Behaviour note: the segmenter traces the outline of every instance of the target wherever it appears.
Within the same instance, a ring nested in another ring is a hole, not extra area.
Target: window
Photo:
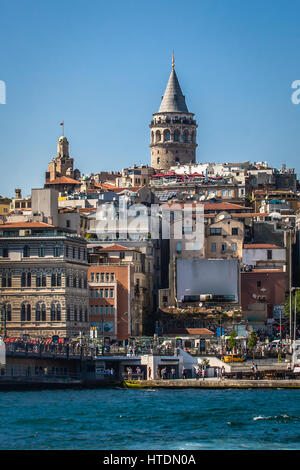
[[[107,289],[105,289],[105,298],[108,298],[109,296],[109,290]]]
[[[30,304],[22,304],[21,309],[21,321],[31,321],[31,308]]]
[[[115,274],[113,273],[111,273],[111,281],[114,281],[115,279]]]
[[[39,257],[44,257],[45,255],[45,249],[44,245],[41,245],[39,248]]]
[[[93,315],[93,306],[90,306],[90,314]]]
[[[222,229],[220,228],[210,228],[210,235],[221,235],[222,233]]]
[[[30,249],[28,245],[25,245],[23,249],[23,255],[24,259],[25,257],[29,257],[30,255]]]
[[[260,289],[261,285],[261,281],[257,281],[257,287],[259,287]]]
[[[61,285],[61,275],[59,272],[57,275],[57,286],[60,287]]]
[[[3,254],[3,258],[8,258],[8,248],[7,247],[3,247],[2,254]]]
[[[123,251],[121,252],[120,253],[120,259],[124,259],[125,257],[125,252]]]
[[[104,282],[104,273],[101,273],[101,282]]]
[[[268,260],[272,260],[272,250],[267,250],[267,258]]]
[[[109,282],[109,273],[106,273],[106,282]]]
[[[237,244],[236,243],[232,243],[232,251],[237,251]]]
[[[182,243],[181,242],[177,242],[176,245],[176,249],[177,253],[180,253],[182,250]]]
[[[21,309],[21,321],[25,321],[26,315],[26,309],[25,304],[22,304]]]
[[[103,289],[104,288],[100,289],[100,298],[103,298]]]
[[[6,319],[7,321],[11,321],[12,320],[11,311],[11,306],[12,305],[8,304],[6,306]]]
[[[99,273],[96,273],[96,282],[99,282],[100,278],[100,277]]]
[[[90,297],[93,298],[93,289],[91,289],[90,292]]]
[[[31,274],[29,271],[27,274],[27,287],[31,287]]]
[[[113,298],[114,296],[114,289],[110,289],[110,298]]]
[[[238,235],[238,228],[233,227],[232,230],[232,235]]]
[[[36,276],[36,287],[41,287],[41,275],[39,274],[37,275]]]
[[[94,273],[91,273],[91,279],[90,277],[92,283],[94,280]]]
[[[103,315],[104,311],[104,307],[102,306],[100,306],[100,314]]]
[[[60,257],[60,246],[56,245],[55,247],[54,245],[53,252],[53,256],[56,257]]]
[[[99,291],[97,288],[95,291],[95,297],[98,298],[99,296]]]
[[[46,283],[46,279],[47,279],[45,274],[42,274],[42,287],[46,287],[47,281]]]
[[[66,257],[69,257],[69,248],[67,244],[65,248],[65,253]]]
[[[222,252],[225,252],[227,250],[227,246],[226,243],[222,243],[222,250],[221,248]]]
[[[69,228],[70,228],[71,224],[70,220],[66,220],[66,227]]]
[[[36,303],[36,316],[35,320],[38,321],[40,321],[41,315],[41,307],[39,302],[37,305]]]
[[[107,305],[105,308],[105,314],[109,314],[109,308]]]
[[[111,315],[114,315],[114,307],[110,307],[110,311]]]
[[[213,242],[211,244],[211,251],[214,251],[215,253],[216,249],[216,244],[217,243]]]
[[[71,315],[70,308],[68,305],[67,309],[66,318],[67,321],[70,321],[71,319]]]
[[[26,274],[23,272],[22,271],[21,278],[21,287],[25,287],[26,285]]]

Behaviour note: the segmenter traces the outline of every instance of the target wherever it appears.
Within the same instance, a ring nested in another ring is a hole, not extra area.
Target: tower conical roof
[[[159,110],[159,112],[180,112],[189,113],[185,102],[185,98],[183,94],[175,71],[173,66],[169,79]]]

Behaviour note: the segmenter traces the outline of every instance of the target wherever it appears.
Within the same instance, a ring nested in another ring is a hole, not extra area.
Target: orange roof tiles
[[[61,177],[59,177],[54,180],[49,181],[45,184],[73,184],[80,185],[81,183],[81,182],[69,177],[63,176]]]
[[[0,230],[4,229],[15,228],[21,228],[19,229],[26,228],[54,228],[54,226],[43,222],[18,222],[14,223],[10,223],[0,224]]]
[[[122,251],[139,251],[116,244],[114,245],[110,245],[112,246],[105,247],[98,249],[98,252],[105,252]]]

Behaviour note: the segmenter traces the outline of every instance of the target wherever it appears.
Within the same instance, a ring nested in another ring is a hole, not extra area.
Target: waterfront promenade
[[[182,389],[186,388],[201,389],[300,389],[300,379],[226,379],[222,380],[215,378],[201,380],[193,379],[158,380],[125,380],[123,385],[127,388],[144,389]]]

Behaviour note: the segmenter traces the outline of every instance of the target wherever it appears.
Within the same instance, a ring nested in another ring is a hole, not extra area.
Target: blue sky
[[[135,163],[150,163],[149,128],[152,113],[157,111],[171,70],[171,55],[174,48],[177,74],[190,111],[195,113],[198,124],[197,161],[267,161],[275,167],[285,163],[299,172],[300,130],[300,107],[291,103],[291,83],[300,78],[300,29],[299,25],[300,1],[271,0],[192,0],[185,2],[174,0],[117,0],[113,2],[89,0],[0,0],[0,80],[5,80],[7,93],[6,105],[0,105],[0,125],[1,195],[12,196],[15,187],[21,187],[26,196],[32,187],[42,187],[48,162],[56,153],[57,140],[61,133],[60,121],[65,121],[65,134],[69,139],[71,156],[75,158],[75,165],[84,173],[121,169]]]

